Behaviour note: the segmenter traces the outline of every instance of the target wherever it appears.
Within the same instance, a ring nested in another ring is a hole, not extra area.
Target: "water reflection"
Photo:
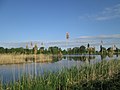
[[[82,56],[70,56],[64,57],[64,59],[77,61],[83,61],[83,62],[87,61],[91,62],[89,61],[95,59],[95,56],[93,55],[84,55]]]
[[[118,57],[118,54],[112,55],[114,54],[109,53],[108,55],[104,54],[100,55],[101,56],[101,60],[103,60],[107,58],[107,57],[111,59],[114,57],[117,57],[113,59],[119,58]]]
[[[105,54],[101,54],[103,55],[99,55],[101,56],[101,60],[103,60],[108,56]]]
[[[52,62],[52,63],[62,60],[63,57],[61,56],[54,56]]]

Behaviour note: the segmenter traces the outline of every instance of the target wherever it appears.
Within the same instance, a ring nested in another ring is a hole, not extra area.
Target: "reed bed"
[[[47,72],[43,74],[45,75],[34,76],[36,77],[32,78],[29,76],[23,75],[23,77],[18,81],[10,84],[0,85],[1,90],[87,90],[85,89],[92,90],[119,90],[120,86],[120,79],[119,81],[120,75],[120,60],[111,60],[109,61],[103,61],[95,64],[83,65],[78,67],[76,66],[69,69],[65,68],[64,67],[61,71],[55,72]]]
[[[21,63],[25,63],[25,58],[26,56],[22,54],[17,55],[13,54],[0,54],[0,64],[12,64]]]
[[[0,54],[0,62],[1,66],[3,64],[18,64],[30,62],[50,62],[54,59],[52,59],[52,55],[36,54],[38,55],[29,54],[31,55],[19,54]]]

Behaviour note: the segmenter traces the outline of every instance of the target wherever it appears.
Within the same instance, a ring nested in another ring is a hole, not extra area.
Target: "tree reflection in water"
[[[101,60],[105,59],[107,56],[106,54],[101,54],[100,57],[101,55]]]
[[[87,59],[89,61],[95,59],[95,56],[91,55],[84,55],[82,56],[71,56],[67,57],[67,61],[68,60],[80,61],[84,61],[84,63]],[[63,58],[66,59],[66,57]]]

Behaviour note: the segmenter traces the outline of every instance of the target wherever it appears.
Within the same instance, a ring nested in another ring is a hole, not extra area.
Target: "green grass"
[[[2,85],[1,83],[0,85],[0,89],[3,90],[87,90],[85,89],[92,90],[102,90],[100,89],[107,90],[114,90],[118,89],[119,90],[120,86],[120,79],[119,81],[120,75],[120,60],[112,60],[108,61],[103,61],[99,63],[89,65],[85,65],[78,67],[73,67],[69,69],[65,68],[58,72],[53,73],[51,72],[44,73],[44,75],[40,76],[42,75],[32,78],[29,76],[25,76],[25,75],[18,81],[14,83]]]

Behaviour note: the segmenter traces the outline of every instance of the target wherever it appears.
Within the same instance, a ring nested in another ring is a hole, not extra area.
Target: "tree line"
[[[26,48],[21,47],[17,48],[8,48],[0,47],[0,54],[8,54],[12,53],[17,54],[42,54],[40,53],[45,54],[63,54],[63,55],[67,54],[71,55],[72,54],[76,55],[79,54],[116,54],[120,53],[120,48],[119,50],[116,46],[115,50],[113,47],[106,48],[101,45],[100,46],[100,50],[98,51],[94,48],[96,47],[90,47],[89,43],[86,48],[84,45],[83,45],[79,47],[68,48],[66,49],[62,49],[56,46],[47,48],[43,47],[38,48],[38,46],[36,45],[32,48],[28,48],[28,46],[26,46]]]

